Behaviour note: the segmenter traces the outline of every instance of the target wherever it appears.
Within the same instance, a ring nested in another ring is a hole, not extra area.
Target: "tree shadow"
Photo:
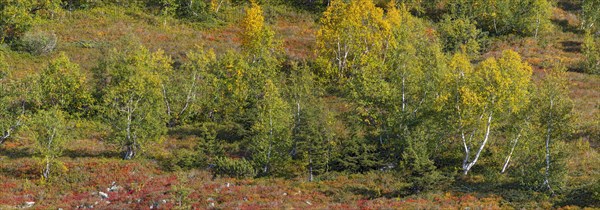
[[[582,9],[580,3],[577,2],[579,1],[565,0],[560,0],[557,2],[557,6],[562,9],[566,11],[573,12],[577,12]]]
[[[600,201],[598,197],[594,197],[594,193],[598,193],[592,184],[591,186],[582,187],[575,189],[571,191],[565,196],[563,200],[557,203],[556,206],[577,206],[585,208],[586,207],[596,208],[600,207]]]
[[[581,53],[582,51],[582,44],[581,42],[573,41],[563,41],[559,43],[562,45],[563,49],[563,51],[573,53]]]
[[[571,65],[567,67],[567,71],[569,72],[584,73],[584,68],[583,64],[578,64],[574,65]]]
[[[63,157],[78,158],[121,158],[121,154],[120,151],[113,150],[93,151],[74,149],[67,149],[63,151],[62,155]]]
[[[10,148],[0,147],[0,155],[5,156],[6,156],[11,159],[17,159],[22,158],[31,157],[33,156],[33,152],[30,148],[24,147],[14,148]]]
[[[568,20],[564,19],[556,20],[558,19],[552,19],[551,21],[557,26],[559,26],[562,30],[564,32],[569,32],[577,34],[582,34],[583,32],[580,27],[569,24]]]

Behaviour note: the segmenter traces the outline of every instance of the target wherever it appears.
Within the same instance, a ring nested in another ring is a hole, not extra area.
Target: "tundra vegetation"
[[[251,0],[0,0],[0,187],[0,208],[102,208],[115,209],[160,208],[164,209],[245,208],[377,209],[398,208],[600,208],[600,2],[593,0]]]

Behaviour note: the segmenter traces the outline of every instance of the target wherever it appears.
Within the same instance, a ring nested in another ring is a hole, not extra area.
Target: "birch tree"
[[[191,52],[187,53],[188,60],[181,68],[166,72],[166,81],[161,86],[167,115],[169,119],[168,126],[171,127],[179,125],[186,122],[192,116],[201,109],[203,99],[208,99],[211,93],[215,91],[212,87],[211,83],[213,78],[209,69],[215,63],[216,56],[212,50],[204,52]]]
[[[532,72],[531,67],[527,64],[522,62],[520,56],[514,51],[504,51],[499,59],[490,58],[484,61],[475,68],[472,67],[466,55],[456,54],[450,64],[452,72],[451,74],[454,92],[451,100],[456,114],[456,127],[464,152],[464,157],[462,165],[463,174],[467,175],[471,168],[476,164],[489,141],[494,123],[504,114],[516,112],[523,108],[523,101],[527,100],[529,83]]]
[[[353,69],[364,61],[361,57],[368,55],[374,56],[377,55],[381,56],[383,52],[385,44],[385,39],[390,37],[390,25],[384,18],[384,13],[382,9],[375,6],[372,0],[354,0],[346,3],[342,0],[332,0],[320,21],[321,26],[316,35],[317,59],[325,69],[325,74],[332,79],[342,79],[351,77],[355,73]]]
[[[554,190],[561,186],[555,186],[562,182],[559,177],[561,169],[558,157],[551,156],[557,152],[552,150],[561,149],[556,147],[557,143],[569,135],[571,131],[572,117],[571,113],[573,106],[572,102],[568,95],[568,82],[566,79],[566,68],[559,67],[548,70],[540,85],[534,102],[538,110],[539,121],[540,130],[543,134],[545,154],[545,159],[544,180],[541,187],[542,187],[554,194]]]
[[[15,95],[13,91],[15,90],[14,85],[15,82],[10,78],[10,73],[8,64],[4,61],[4,55],[0,52],[0,120],[0,142],[0,146],[8,139],[12,137],[17,130],[22,124],[22,117],[21,117],[24,113],[24,107],[20,106],[14,106],[19,104],[15,99]]]
[[[266,66],[267,70],[271,70],[276,67],[277,62],[275,62],[280,51],[280,43],[275,38],[275,33],[265,22],[262,8],[253,0],[252,0],[250,8],[246,8],[246,13],[241,23],[242,29],[241,35],[242,43],[242,50],[248,58],[249,64],[256,64],[258,63]]]
[[[47,110],[42,110],[35,114],[27,125],[28,130],[35,140],[35,152],[41,156],[42,168],[42,180],[44,181],[48,180],[52,172],[52,169],[62,164],[57,159],[61,154],[68,141],[66,126],[65,114],[57,108]]]
[[[594,33],[598,32],[597,28],[600,28],[600,1],[596,0],[581,0],[582,4],[581,17],[582,15],[581,28],[584,30],[588,30]]]
[[[252,127],[252,130],[255,134],[249,145],[252,155],[252,159],[257,170],[263,175],[267,175],[275,172],[283,166],[291,158],[290,154],[292,146],[291,139],[292,117],[289,106],[283,99],[280,94],[280,90],[272,80],[268,79],[264,86],[264,96],[258,102],[258,119]]]
[[[54,59],[49,63],[48,67],[44,69],[39,77],[40,93],[39,101],[38,101],[40,108],[45,109],[56,107],[71,114],[83,114],[88,111],[92,103],[92,98],[90,93],[86,87],[86,77],[81,73],[78,65],[70,61],[66,54],[61,53],[58,58]]]
[[[164,79],[161,75],[171,70],[170,59],[161,51],[151,53],[141,45],[130,51],[120,51],[113,50],[107,61],[103,62],[96,75],[98,79],[103,108],[102,112],[105,120],[112,126],[112,139],[124,147],[123,159],[128,160],[136,156],[145,143],[158,140],[166,130],[166,120],[162,85]]]

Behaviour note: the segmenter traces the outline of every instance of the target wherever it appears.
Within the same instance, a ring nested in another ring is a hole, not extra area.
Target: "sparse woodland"
[[[600,0],[131,0],[0,0],[0,208],[68,209],[85,208],[116,209],[268,209],[296,208],[325,209],[424,209],[453,208],[499,209],[600,208]]]

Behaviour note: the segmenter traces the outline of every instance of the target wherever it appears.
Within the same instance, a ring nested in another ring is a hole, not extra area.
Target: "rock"
[[[102,199],[108,199],[109,197],[109,195],[108,194],[103,192],[100,192],[98,193]]]
[[[150,209],[158,209],[160,206],[161,205],[157,202],[153,202],[153,203],[150,207]]]
[[[24,202],[21,206],[21,208],[30,208],[34,206],[35,204],[35,202],[31,201],[27,202]]]
[[[281,195],[285,196],[289,195],[285,192]]]
[[[119,186],[116,184],[117,183],[113,181],[111,184],[111,185],[108,189],[107,187],[107,191],[112,192],[118,191],[119,190],[123,188]]]

